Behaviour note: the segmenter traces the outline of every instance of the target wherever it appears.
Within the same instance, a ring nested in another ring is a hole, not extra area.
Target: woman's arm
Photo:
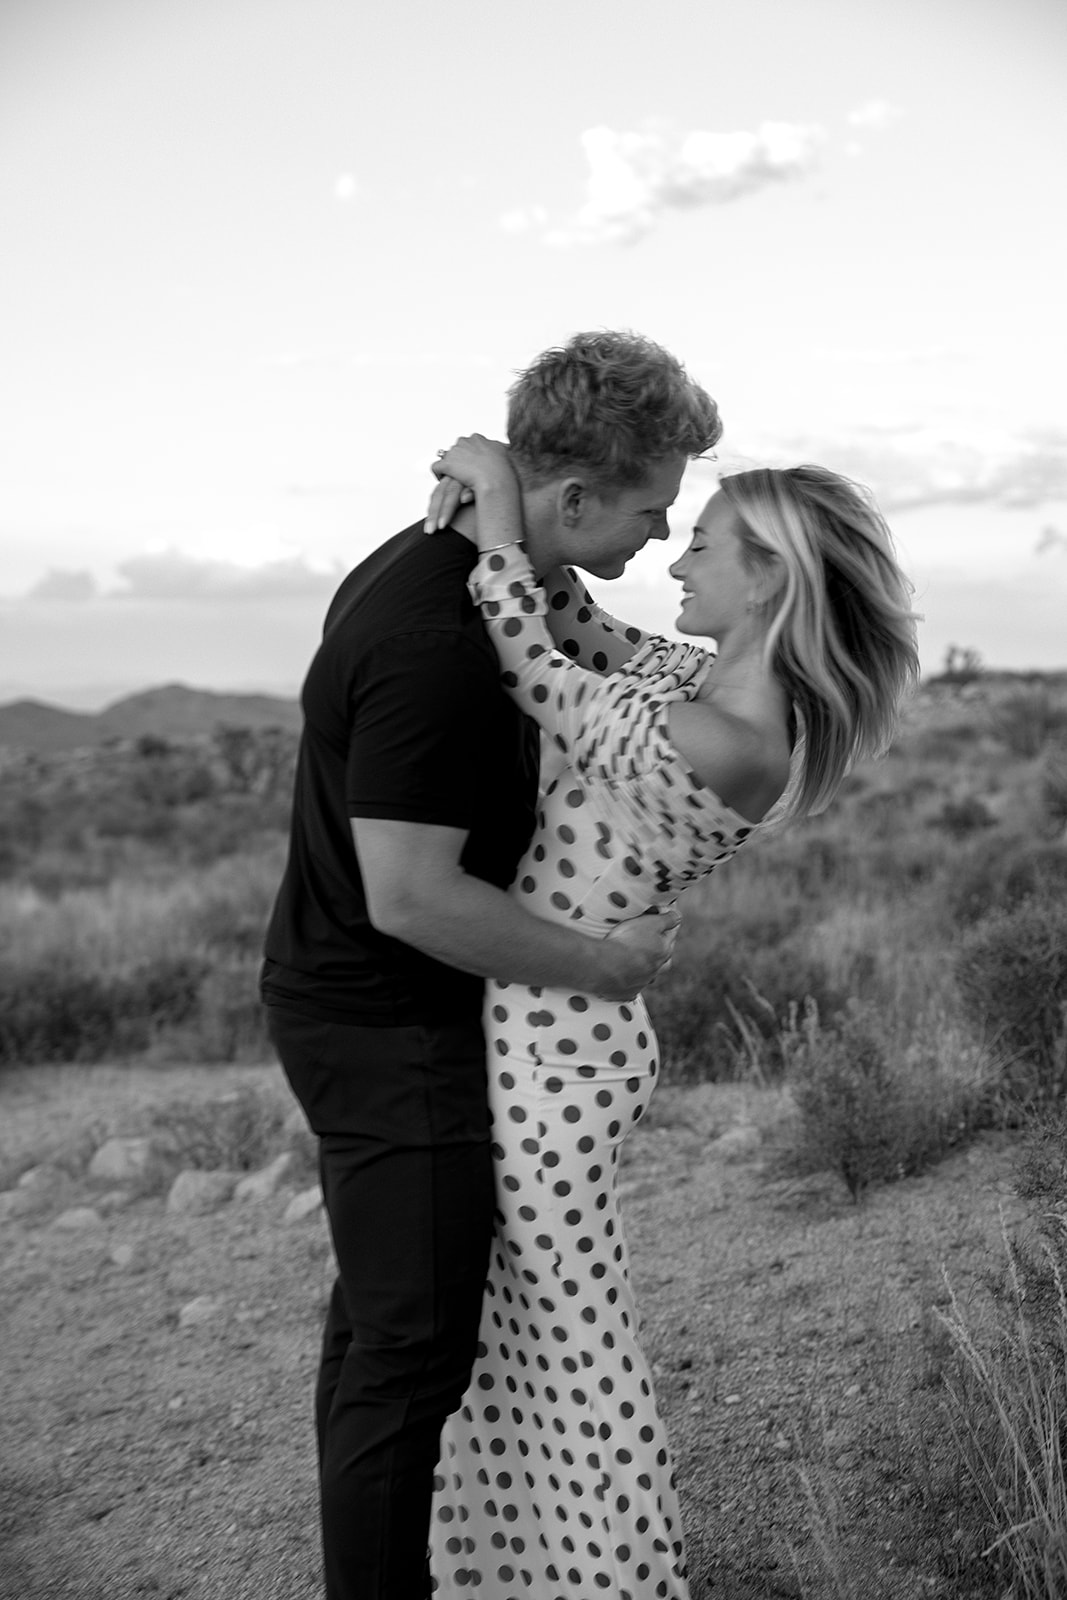
[[[651,636],[640,629],[617,620],[601,608],[588,592],[574,568],[555,568],[545,576],[544,585],[548,609],[548,626],[558,648],[581,666],[602,673],[618,671],[628,662],[638,648],[647,643]]]
[[[439,480],[430,501],[425,527],[429,534],[447,525],[459,508],[477,498],[478,530],[467,535],[482,549],[522,538],[522,513],[517,480],[505,445],[477,434],[459,439],[448,452],[441,452],[432,469]],[[595,602],[572,567],[558,567],[547,574],[544,583],[548,607],[548,624],[555,644],[582,667],[601,673],[619,671],[652,636],[641,629],[616,620]]]

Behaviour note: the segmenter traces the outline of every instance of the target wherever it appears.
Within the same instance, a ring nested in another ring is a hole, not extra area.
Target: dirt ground
[[[310,1401],[319,1333],[332,1267],[323,1213],[284,1223],[292,1181],[267,1200],[227,1203],[209,1215],[168,1214],[165,1189],[151,1195],[87,1177],[88,1158],[106,1134],[142,1132],[154,1107],[178,1099],[208,1101],[243,1082],[284,1097],[276,1069],[125,1067],[38,1069],[0,1081],[0,1191],[0,1267],[0,1597],[4,1600],[308,1600],[321,1594]],[[857,1209],[838,1179],[785,1176],[778,1151],[785,1103],[777,1093],[733,1086],[661,1089],[648,1122],[631,1140],[623,1172],[625,1220],[659,1400],[673,1439],[689,1538],[694,1600],[824,1600],[845,1593],[826,1571],[802,1477],[810,1479],[855,1592],[871,1600],[967,1600],[973,1539],[956,1521],[941,1366],[949,1348],[932,1308],[946,1303],[943,1269],[965,1300],[982,1273],[1002,1261],[1001,1216],[1021,1227],[1026,1215],[1012,1188],[1013,1147],[1005,1136],[988,1136],[926,1176],[877,1190]],[[71,1225],[71,1208],[89,1208],[97,1214]]]

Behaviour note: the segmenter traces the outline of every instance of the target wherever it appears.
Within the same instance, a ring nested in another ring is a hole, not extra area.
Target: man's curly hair
[[[698,456],[711,449],[721,436],[722,426],[714,400],[690,378],[674,355],[635,332],[605,331],[575,334],[564,346],[543,352],[509,389],[508,442],[521,476],[535,484],[577,469],[585,470],[600,490],[630,488],[644,481],[660,462],[675,455]]]

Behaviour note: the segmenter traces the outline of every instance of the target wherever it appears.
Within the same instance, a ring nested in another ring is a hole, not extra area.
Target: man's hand
[[[595,991],[600,997],[611,1000],[630,1000],[668,969],[682,917],[676,907],[670,907],[661,912],[652,912],[619,924],[601,943],[600,948],[609,961],[605,969],[605,980]]]

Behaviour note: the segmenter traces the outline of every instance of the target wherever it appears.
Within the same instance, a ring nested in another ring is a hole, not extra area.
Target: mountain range
[[[97,745],[113,739],[134,739],[150,733],[162,738],[209,734],[219,725],[251,727],[281,726],[298,732],[302,718],[297,700],[258,694],[220,693],[171,684],[122,697],[94,714],[66,710],[26,697],[0,705],[0,746],[44,754]]]

